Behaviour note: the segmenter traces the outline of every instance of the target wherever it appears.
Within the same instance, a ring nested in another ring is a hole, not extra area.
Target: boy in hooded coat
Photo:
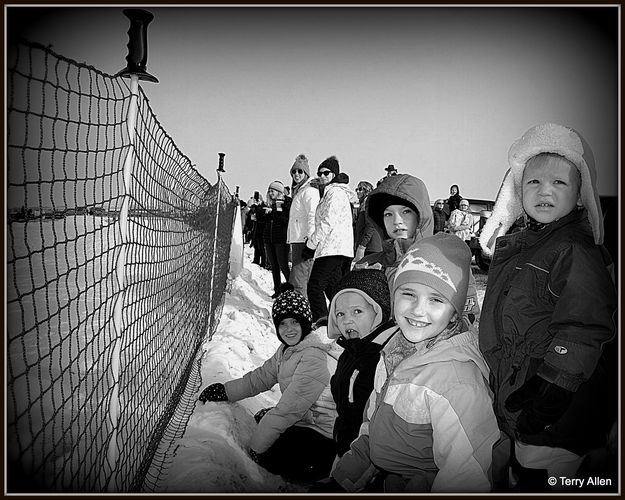
[[[409,174],[399,174],[384,179],[382,183],[371,192],[367,198],[365,207],[366,215],[384,238],[381,252],[371,254],[366,256],[355,265],[355,269],[371,268],[384,270],[391,285],[397,267],[403,256],[412,246],[416,242],[423,238],[433,234],[434,220],[428,191],[422,180]],[[403,205],[412,209],[418,216],[418,224],[412,235],[408,233],[407,238],[397,236],[388,232],[384,222],[384,211],[391,205]],[[465,316],[468,322],[473,323],[479,318],[480,310],[474,276],[470,271],[469,289],[465,306]]]
[[[272,316],[278,337],[283,344],[264,364],[238,379],[210,385],[203,390],[199,397],[200,402],[221,401],[235,402],[270,390],[275,384],[279,384],[282,395],[276,407],[260,410],[255,417],[258,424],[251,438],[249,451],[252,459],[271,472],[292,480],[310,482],[327,476],[335,456],[335,447],[332,434],[336,413],[336,408],[330,390],[330,378],[335,370],[340,348],[324,339],[319,330],[312,330],[310,305],[307,300],[290,286],[282,286],[287,289],[276,298],[272,310]],[[297,337],[298,324],[301,335]]]
[[[617,297],[611,273],[612,261],[603,245],[603,222],[596,187],[596,173],[591,148],[576,131],[560,125],[547,123],[531,128],[511,146],[508,155],[509,167],[499,191],[492,215],[483,228],[480,239],[483,250],[492,257],[480,325],[480,348],[491,369],[491,386],[495,394],[495,412],[505,437],[496,447],[495,475],[502,491],[508,488],[508,458],[522,492],[563,490],[562,477],[573,478],[583,457],[590,449],[604,444],[608,432],[617,416],[617,385],[615,336]],[[528,228],[511,234],[505,234],[516,219],[524,214]],[[556,484],[548,485],[549,476],[557,478]]]

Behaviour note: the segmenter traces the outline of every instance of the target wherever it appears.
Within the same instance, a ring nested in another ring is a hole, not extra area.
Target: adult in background
[[[274,289],[274,293],[271,298],[275,298],[279,295],[281,280],[281,272],[288,282],[290,276],[289,261],[289,246],[287,243],[287,230],[290,210],[292,199],[284,195],[284,187],[281,181],[272,181],[269,186],[267,195],[268,203],[264,208],[264,221],[265,225],[263,235],[265,247],[265,251],[271,267]]]
[[[473,226],[473,217],[469,210],[469,203],[467,199],[462,199],[459,204],[459,208],[453,211],[450,216],[448,223],[449,227],[451,233],[457,236],[468,244],[471,239],[471,237]]]
[[[292,264],[289,281],[297,291],[307,298],[307,286],[313,263],[312,259],[302,259],[302,252],[306,245],[306,240],[310,238],[315,228],[315,212],[320,200],[319,190],[311,182],[308,160],[304,154],[300,154],[296,158],[290,170],[292,181],[291,189],[293,194],[287,230],[287,241],[290,245]]]
[[[447,201],[448,205],[449,213],[450,214],[455,210],[459,208],[459,205],[462,198],[460,194],[458,185],[455,184],[450,186],[450,196]]]
[[[373,185],[367,181],[360,181],[356,189],[356,193],[358,197],[358,206],[354,222],[354,237],[355,251],[354,264],[365,256],[382,250],[382,238],[376,228],[366,216],[365,207],[366,200],[368,196],[373,190]]]
[[[433,233],[444,232],[448,218],[448,214],[444,210],[444,205],[445,203],[443,199],[436,199],[433,209],[434,224]]]
[[[265,204],[263,199],[259,192],[255,191],[254,196],[248,201],[249,210],[247,215],[246,230],[249,230],[250,246],[254,249],[253,262],[261,267],[266,268],[267,264],[263,238],[264,226],[264,210]]]
[[[315,219],[315,230],[307,241],[303,254],[304,258],[315,258],[307,288],[307,292],[314,322],[328,315],[327,301],[332,299],[334,286],[341,279],[346,268],[346,259],[349,265],[354,253],[351,203],[355,203],[357,199],[355,192],[345,183],[346,176],[340,176],[339,162],[335,156],[331,156],[322,162],[317,169],[317,174],[323,186],[323,195],[316,210]]]

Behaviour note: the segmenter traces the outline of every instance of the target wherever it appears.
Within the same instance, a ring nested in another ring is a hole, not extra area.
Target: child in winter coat
[[[461,318],[467,293],[471,255],[469,247],[453,235],[440,233],[418,241],[404,257],[395,276],[391,291],[394,316],[401,333],[393,336],[383,349],[375,372],[374,389],[367,406],[359,437],[351,444],[351,448],[335,464],[325,491],[362,492],[377,475],[382,479],[385,493],[438,492],[488,492],[491,488],[489,477],[493,446],[500,434],[492,407],[492,398],[488,383],[488,368],[479,351],[477,333],[472,329],[467,330]]]
[[[471,239],[471,235],[473,231],[473,227],[474,223],[472,214],[468,211],[470,206],[468,200],[462,199],[459,204],[459,208],[453,211],[450,216],[448,223],[450,233],[455,235],[465,242],[469,243]]]
[[[398,330],[397,325],[390,318],[390,294],[385,274],[381,270],[369,269],[351,271],[343,277],[336,287],[334,296],[330,305],[328,320],[328,338],[337,339],[336,343],[344,349],[338,360],[337,369],[331,380],[331,389],[338,413],[334,428],[334,439],[337,445],[337,455],[342,456],[349,448],[351,443],[358,435],[366,403],[373,389],[373,378],[381,349]]]
[[[335,456],[335,447],[332,434],[336,413],[336,407],[332,398],[329,384],[340,350],[332,343],[324,342],[319,332],[311,329],[311,314],[308,301],[292,288],[277,296],[273,306],[272,315],[278,337],[283,344],[270,359],[261,366],[237,380],[209,385],[199,396],[200,401],[222,401],[235,402],[270,390],[275,384],[279,384],[282,395],[276,406],[267,410],[262,410],[255,416],[258,423],[250,442],[250,457],[272,473],[281,475],[290,480],[312,482],[328,475]]]
[[[433,212],[431,208],[429,194],[423,181],[416,177],[406,174],[399,174],[385,179],[367,198],[365,210],[367,216],[385,238],[382,251],[365,257],[354,266],[355,269],[367,268],[382,269],[386,273],[389,284],[392,284],[394,274],[400,261],[411,246],[422,238],[433,235]],[[465,307],[465,316],[468,322],[473,323],[479,317],[480,309],[477,297],[477,290],[473,275],[470,271],[469,290]]]
[[[505,438],[497,445],[494,472],[502,490],[509,488],[508,457],[520,491],[559,491],[566,487],[561,478],[573,478],[586,452],[605,444],[606,437],[617,417],[617,384],[615,336],[617,297],[610,270],[612,265],[609,255],[602,245],[603,235],[602,213],[596,188],[596,174],[593,156],[589,146],[577,132],[564,126],[549,123],[533,127],[511,146],[508,157],[510,167],[503,180],[492,215],[483,228],[480,239],[483,250],[492,256],[480,325],[480,348],[491,369],[491,386],[495,394],[495,411]],[[513,223],[521,214],[527,219],[527,229],[505,235]],[[556,484],[548,483],[548,477],[556,477]]]

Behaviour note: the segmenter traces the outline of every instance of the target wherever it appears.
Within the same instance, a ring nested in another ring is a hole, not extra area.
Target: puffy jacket
[[[515,438],[518,413],[509,413],[504,407],[506,398],[536,373],[546,380],[575,393],[574,400],[560,420],[539,434],[520,437],[525,443],[561,447],[582,455],[592,447],[601,445],[615,415],[617,395],[614,389],[617,377],[611,357],[615,357],[616,347],[608,342],[615,337],[616,325],[617,295],[610,273],[611,260],[606,250],[595,243],[585,210],[576,210],[561,219],[546,226],[539,231],[525,230],[497,238],[490,267],[480,324],[480,347],[491,369],[491,384],[495,393],[495,408],[502,430]]]
[[[261,366],[241,378],[224,383],[228,401],[238,401],[271,389],[278,382],[282,395],[278,404],[267,413],[258,424],[250,442],[250,447],[259,454],[267,451],[283,431],[294,425],[311,428],[331,439],[336,415],[336,406],[332,397],[329,384],[331,375],[335,372],[338,357],[341,351],[334,342],[330,343],[323,338],[319,330],[314,330],[299,343],[293,346],[280,346],[275,354]]]
[[[293,198],[289,216],[287,238],[287,243],[302,243],[311,236],[315,228],[315,214],[320,198],[319,190],[311,185],[311,179],[308,179],[299,189]]]
[[[317,207],[315,217],[315,230],[307,242],[307,246],[315,251],[315,258],[330,256],[344,256],[350,258],[354,256],[352,214],[351,203],[357,201],[357,195],[347,184],[331,183],[325,186],[324,193]]]
[[[418,348],[399,362],[390,374],[387,370],[387,363],[395,350],[400,335],[394,336],[384,348],[376,368],[373,392],[368,404],[358,439],[352,443],[351,449],[336,462],[331,475],[348,492],[362,491],[377,472],[384,473],[401,485],[401,492],[489,492],[491,487],[488,475],[492,460],[492,445],[501,437],[492,406],[492,398],[488,383],[488,368],[479,351],[476,331],[470,330],[439,342],[428,350],[423,341]]]

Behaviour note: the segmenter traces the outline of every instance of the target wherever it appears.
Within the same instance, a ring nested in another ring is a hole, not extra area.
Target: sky
[[[601,195],[618,195],[619,129],[618,6],[596,8],[501,6],[474,7],[410,6],[392,7],[370,6],[294,6],[142,7],[155,15],[148,27],[148,70],[160,83],[141,82],[156,117],[179,148],[211,183],[217,180],[218,152],[226,153],[224,181],[246,201],[257,189],[263,196],[273,179],[290,183],[289,171],[297,154],[306,153],[313,176],[322,160],[335,154],[353,189],[360,179],[374,183],[383,176],[388,163],[425,181],[431,198],[448,197],[450,184],[459,184],[462,196],[494,200],[506,169],[508,148],[531,126],[549,121],[576,128],[592,146],[599,173],[598,188]],[[6,7],[8,26],[30,40],[42,43],[61,55],[114,75],[126,66],[129,21],[120,7]]]

